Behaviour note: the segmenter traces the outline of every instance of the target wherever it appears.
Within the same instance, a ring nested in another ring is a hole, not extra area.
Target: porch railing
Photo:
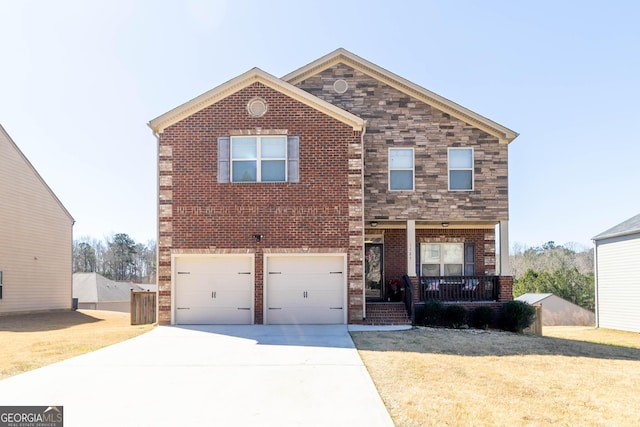
[[[499,297],[499,276],[420,276],[420,301],[435,300],[456,302],[471,301],[497,301]]]
[[[405,289],[404,296],[404,302],[408,317],[411,321],[412,325],[415,325],[415,316],[413,296],[413,285],[409,276],[405,274],[403,275],[404,289]]]

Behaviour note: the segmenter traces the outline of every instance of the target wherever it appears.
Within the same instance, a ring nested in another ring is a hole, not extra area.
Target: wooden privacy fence
[[[526,332],[541,336],[543,335],[542,330],[542,306],[538,304],[539,305],[532,305],[535,309],[535,317],[533,323],[524,331]]]
[[[142,291],[137,291],[131,290],[131,306],[130,310],[131,318],[131,325],[151,324],[156,322],[156,292]]]

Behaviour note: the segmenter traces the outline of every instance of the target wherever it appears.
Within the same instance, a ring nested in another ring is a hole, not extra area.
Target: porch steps
[[[411,321],[408,316],[403,302],[375,302],[366,304],[366,319],[362,322],[366,325],[411,325]]]

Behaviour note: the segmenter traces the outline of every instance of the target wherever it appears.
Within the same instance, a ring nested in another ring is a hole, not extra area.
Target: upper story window
[[[287,175],[287,136],[242,136],[240,137],[231,137],[231,182],[285,182]]]
[[[280,135],[252,136],[218,136],[217,141],[217,183],[244,182],[285,182],[296,183],[300,182],[300,137],[295,135],[284,136]]]
[[[414,152],[413,148],[389,148],[389,190],[412,191],[414,188]]]
[[[449,185],[449,190],[455,190],[468,191],[473,190],[473,148],[449,148],[448,155]]]

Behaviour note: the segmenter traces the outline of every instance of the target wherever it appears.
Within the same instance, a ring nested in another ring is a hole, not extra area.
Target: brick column
[[[511,301],[513,300],[513,276],[499,276],[499,292],[498,301],[502,302]]]

